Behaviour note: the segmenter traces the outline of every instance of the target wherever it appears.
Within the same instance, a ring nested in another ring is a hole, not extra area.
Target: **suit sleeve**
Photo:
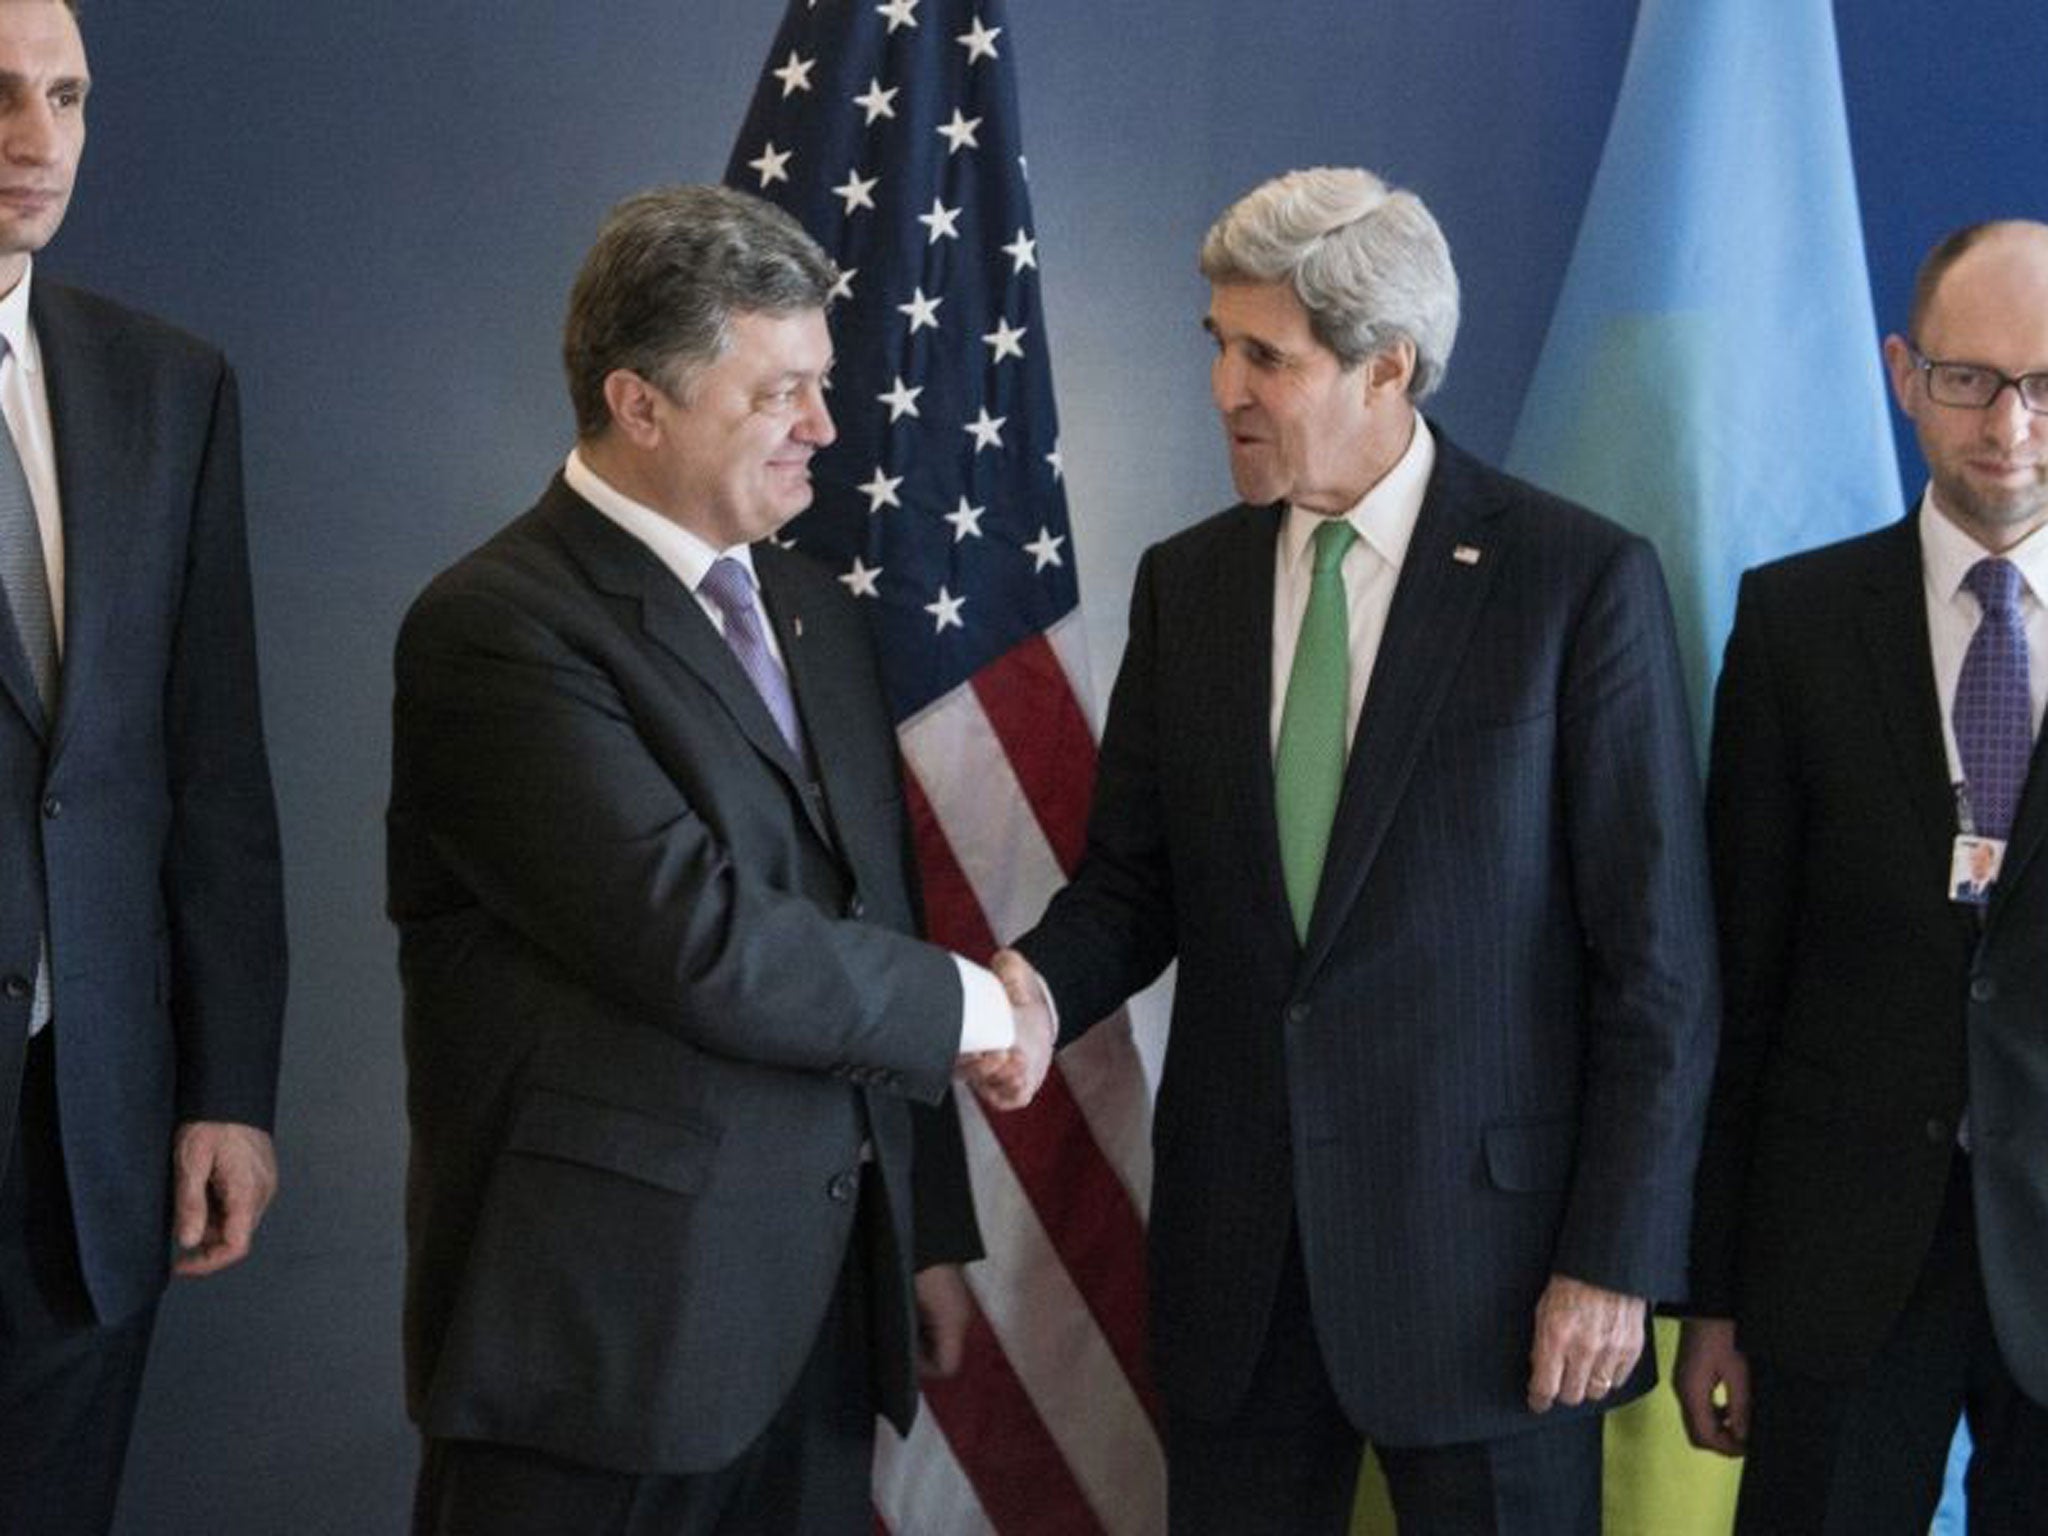
[[[1068,1042],[1157,978],[1176,952],[1176,924],[1159,782],[1156,673],[1159,657],[1156,550],[1142,558],[1134,584],[1126,649],[1113,690],[1098,763],[1084,854],[1073,880],[1054,898],[1038,925],[1016,945],[1043,977],[1059,1011],[1062,1044]]]
[[[1693,1178],[1714,1054],[1718,999],[1697,767],[1670,608],[1654,553],[1645,541],[1630,539],[1596,581],[1571,643],[1561,697],[1565,816],[1575,894],[1588,950],[1586,1062],[1577,1154],[1553,1269],[1627,1294],[1666,1299],[1683,1291]]]
[[[422,840],[458,891],[582,983],[704,1050],[738,1061],[842,1075],[934,1102],[946,1091],[960,1031],[961,983],[947,952],[877,925],[831,912],[800,891],[794,872],[757,869],[733,857],[689,791],[716,775],[767,772],[749,757],[671,766],[657,761],[603,660],[502,591],[433,588],[408,618],[399,638],[394,733],[394,892],[413,879],[398,851]],[[795,860],[802,831],[787,837],[763,834]]]
[[[171,810],[163,867],[170,963],[169,1000],[178,1054],[177,1112],[180,1118],[231,1121],[268,1128],[273,1120],[285,987],[286,955],[278,829],[262,733],[253,610],[242,495],[237,394],[232,374],[219,363],[191,511],[183,584],[166,685],[166,768]]]
[[[1707,817],[1726,1000],[1720,1047],[1698,1177],[1689,1307],[1700,1315],[1731,1316],[1735,1313],[1738,1222],[1750,1159],[1757,1087],[1786,989],[1799,891],[1802,817],[1797,768],[1774,673],[1765,589],[1753,572],[1743,582],[1717,691],[1708,781]]]

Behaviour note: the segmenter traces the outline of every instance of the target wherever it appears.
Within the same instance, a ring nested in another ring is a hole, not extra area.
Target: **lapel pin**
[[[1452,558],[1459,563],[1466,565],[1476,565],[1482,556],[1479,548],[1468,544],[1457,544],[1452,551]]]
[[[803,623],[800,615],[793,615],[791,619],[792,632],[795,638],[801,638],[804,633]]]

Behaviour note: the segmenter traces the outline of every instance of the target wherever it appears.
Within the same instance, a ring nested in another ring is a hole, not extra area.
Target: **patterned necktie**
[[[0,588],[48,721],[53,712],[58,678],[58,659],[53,608],[38,518],[11,431],[0,419]],[[46,934],[40,947],[30,1015],[29,1034],[36,1034],[47,1024],[52,1009]]]
[[[0,421],[0,583],[13,624],[48,719],[54,705],[58,671],[58,658],[53,610],[41,535],[33,501],[11,432]]]
[[[1358,534],[1346,520],[1326,518],[1313,535],[1313,572],[1286,692],[1275,764],[1276,808],[1286,889],[1298,937],[1305,942],[1344,776],[1350,668],[1348,610],[1340,562]]]
[[[800,762],[805,759],[804,735],[787,677],[767,643],[750,573],[736,560],[722,556],[713,563],[697,590],[714,603],[724,618],[724,638],[761,696],[783,737]]]
[[[2002,558],[1984,558],[1971,567],[1963,583],[1978,599],[1982,614],[1966,653],[1959,676],[1952,721],[1976,834],[2003,839],[2009,836],[2032,754],[2032,719],[2030,702],[2027,640],[2020,607],[2022,584],[2018,568]]]

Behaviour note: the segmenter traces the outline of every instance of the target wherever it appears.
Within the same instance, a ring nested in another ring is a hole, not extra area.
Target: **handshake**
[[[1009,1111],[1028,1106],[1049,1072],[1056,1041],[1056,1027],[1047,990],[1033,967],[1016,951],[1003,948],[993,958],[989,966],[1001,982],[1011,1007],[1015,1036],[1009,1049],[962,1054],[956,1062],[955,1079],[967,1085],[991,1109]]]

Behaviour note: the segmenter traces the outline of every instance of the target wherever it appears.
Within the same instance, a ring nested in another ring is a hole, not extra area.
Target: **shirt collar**
[[[1936,489],[1930,483],[1923,498],[1918,523],[1923,564],[1930,589],[1941,602],[1954,602],[1972,565],[1991,554],[1941,511]],[[2002,553],[2019,570],[2024,583],[2037,602],[2048,603],[2048,528],[2039,529]]]
[[[1358,532],[1361,542],[1371,548],[1394,570],[1399,571],[1418,519],[1435,461],[1435,442],[1426,421],[1419,413],[1414,416],[1414,431],[1400,459],[1344,516]],[[1301,564],[1315,529],[1325,521],[1325,516],[1289,505],[1282,531],[1285,558],[1290,569]]]
[[[0,301],[0,341],[4,341],[8,353],[15,358],[26,372],[34,374],[40,371],[40,352],[30,320],[30,294],[33,272],[33,260],[30,256],[19,281]]]
[[[758,589],[749,546],[743,543],[721,551],[672,520],[619,491],[587,464],[576,449],[570,450],[563,471],[566,484],[602,514],[650,550],[694,595],[715,560],[729,557],[745,567]]]

